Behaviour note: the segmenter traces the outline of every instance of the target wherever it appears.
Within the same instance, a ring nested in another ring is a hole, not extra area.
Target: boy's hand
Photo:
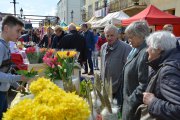
[[[28,78],[22,75],[21,76],[21,81],[26,82],[30,81],[29,80]]]
[[[25,92],[25,87],[21,85],[16,89],[18,91]]]

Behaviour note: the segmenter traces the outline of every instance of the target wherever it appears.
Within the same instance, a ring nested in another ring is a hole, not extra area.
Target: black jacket
[[[40,41],[39,46],[39,47],[43,47],[47,48],[48,46],[48,35],[46,35],[48,34],[44,35],[43,39]],[[52,34],[51,37],[51,45],[52,45],[53,37],[54,39],[55,34]],[[51,46],[50,46],[50,47],[51,47]]]
[[[76,51],[80,52],[79,58],[79,62],[81,63],[86,60],[86,42],[85,38],[81,35],[75,30],[71,30],[73,31],[69,31],[71,32],[62,38],[64,39],[61,40],[58,48],[61,49],[76,49]]]
[[[58,48],[60,44],[60,42],[62,39],[66,34],[63,30],[62,33],[60,36],[55,35],[53,39],[52,46],[53,49],[58,49]]]
[[[156,117],[159,120],[180,120],[180,51],[176,49],[173,49],[173,50],[163,53],[160,58],[151,62],[150,61],[150,65],[153,69],[153,73],[152,74],[156,73],[160,67],[158,67],[162,64],[166,64],[165,65],[160,71],[157,79],[155,88],[153,92],[156,98],[154,99],[148,107],[149,107],[149,112],[152,116]]]

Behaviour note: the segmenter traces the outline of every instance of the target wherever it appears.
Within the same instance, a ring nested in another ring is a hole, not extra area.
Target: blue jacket
[[[10,52],[9,45],[5,40],[1,39],[0,40],[0,52],[1,50],[0,55],[0,91],[1,91],[5,92],[9,90],[10,85],[11,85],[16,88],[20,85],[15,81],[19,81],[21,78],[21,76],[19,75],[14,75],[7,73],[6,73],[3,71],[2,62],[6,60],[10,59]]]
[[[84,38],[85,36],[86,42],[86,48],[91,51],[93,51],[95,47],[95,44],[94,35],[92,31],[89,30],[83,33]]]
[[[165,64],[165,65],[160,71],[157,79],[156,80],[156,85],[153,92],[156,98],[154,99],[148,107],[149,109],[149,113],[153,116],[157,118],[159,120],[180,120],[180,51],[176,49],[173,49],[173,50],[163,53],[160,58],[150,62],[150,66],[153,68],[153,72],[152,74],[156,73],[159,68],[160,68],[160,64]]]

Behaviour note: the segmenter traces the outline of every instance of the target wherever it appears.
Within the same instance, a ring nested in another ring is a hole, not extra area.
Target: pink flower
[[[52,64],[51,68],[55,68],[55,66],[56,65]]]

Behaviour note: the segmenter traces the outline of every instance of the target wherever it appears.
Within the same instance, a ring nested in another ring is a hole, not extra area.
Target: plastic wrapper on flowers
[[[28,98],[21,101],[13,107],[9,109],[8,110],[7,112],[3,114],[3,120],[86,120],[89,118],[90,114],[89,106],[86,101],[82,100],[84,99],[78,96],[74,94],[76,93],[67,93],[60,88],[58,87],[48,79],[42,78],[38,78],[38,80],[31,83],[30,87],[30,91],[34,94],[34,98],[32,99],[28,99]]]

